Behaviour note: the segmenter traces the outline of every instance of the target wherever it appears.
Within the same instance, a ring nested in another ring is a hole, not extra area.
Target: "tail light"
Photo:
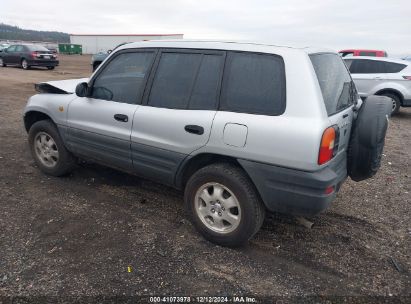
[[[33,58],[37,58],[38,54],[37,56],[37,52],[31,52],[31,57]]]
[[[339,129],[337,125],[329,127],[325,130],[322,136],[319,153],[318,158],[318,164],[321,165],[329,161],[337,154],[338,150],[339,133]]]
[[[403,78],[407,80],[411,80],[411,76],[403,76]]]

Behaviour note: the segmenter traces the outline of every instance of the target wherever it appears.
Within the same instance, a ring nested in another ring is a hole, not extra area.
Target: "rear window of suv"
[[[317,77],[322,92],[324,103],[329,117],[330,116],[343,110],[353,104],[352,90],[353,88],[352,80],[346,67],[342,59],[336,54],[325,53],[321,54],[317,54],[309,55]]]
[[[285,73],[284,62],[281,56],[274,55],[241,52],[228,52],[221,98],[220,109],[224,111],[266,115],[280,115],[285,111],[286,99]]]

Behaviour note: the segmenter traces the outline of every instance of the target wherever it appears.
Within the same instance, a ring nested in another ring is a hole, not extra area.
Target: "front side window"
[[[281,115],[285,109],[285,87],[285,72],[283,59],[277,55],[234,52],[230,52],[227,57],[220,109],[224,111],[238,112],[254,114],[271,115]]]
[[[176,109],[212,110],[216,108],[218,97],[218,91],[224,59],[221,54],[213,54],[169,52],[163,52],[154,78],[148,102],[148,106]]]
[[[16,48],[16,46],[11,46],[6,50],[9,52],[15,52]]]
[[[99,73],[93,84],[91,97],[93,98],[133,104],[137,103],[141,97],[144,87],[146,76],[148,73],[155,55],[154,52],[131,52],[118,55],[107,63],[103,68],[102,72]]]
[[[360,59],[359,60],[355,60],[351,65],[350,70],[351,73],[358,74],[372,74],[385,73],[386,69],[385,68],[385,62],[376,60]]]
[[[317,76],[326,109],[329,116],[339,112],[353,104],[354,100],[354,85],[347,69],[342,60],[338,55],[325,53],[326,54],[314,54],[310,56],[315,72]]]

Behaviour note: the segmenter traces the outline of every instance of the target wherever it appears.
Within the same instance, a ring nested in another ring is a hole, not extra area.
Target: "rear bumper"
[[[288,214],[309,216],[317,214],[328,208],[331,203],[334,199],[341,185],[347,176],[346,154],[342,153],[334,159],[330,165],[316,172],[308,172],[285,168],[244,160],[238,160],[249,175],[256,186],[263,201],[268,210],[275,212],[279,212]],[[326,194],[325,191],[329,186],[334,186],[334,191],[330,194]]]
[[[59,65],[59,61],[57,60],[28,60],[28,64],[31,66],[37,66],[50,67],[54,67]]]

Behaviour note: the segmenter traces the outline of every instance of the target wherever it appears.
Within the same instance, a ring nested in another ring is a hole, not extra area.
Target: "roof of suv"
[[[369,60],[382,61],[396,63],[402,64],[409,65],[411,64],[411,62],[406,60],[393,58],[386,57],[382,57],[364,56],[356,56],[352,57],[345,57],[342,59],[347,60],[358,60],[365,59]]]
[[[290,49],[303,51],[309,54],[324,52],[338,53],[332,50],[323,48],[307,47],[299,47],[275,45],[274,44],[255,42],[238,41],[222,40],[199,40],[179,39],[168,40],[159,40],[141,41],[128,44],[118,48],[123,49],[141,47],[143,45],[146,47],[158,47],[181,48],[219,49],[252,51],[259,51],[264,52],[269,49],[270,51]]]

